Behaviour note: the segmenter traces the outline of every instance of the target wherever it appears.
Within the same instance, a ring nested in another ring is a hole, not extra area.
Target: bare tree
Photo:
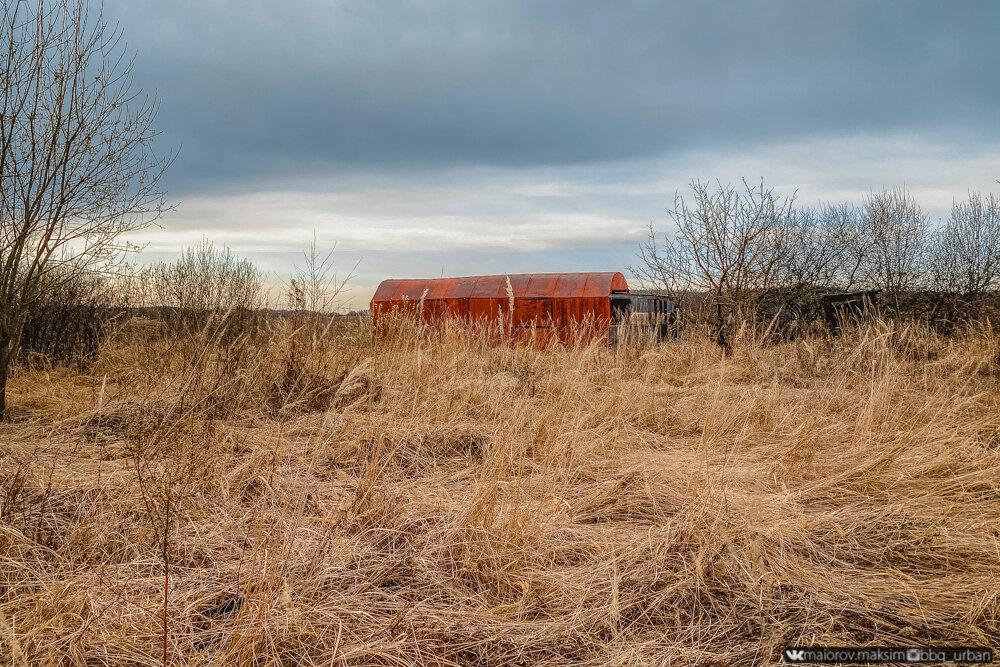
[[[0,415],[6,410],[5,393],[9,364],[17,348],[25,319],[43,290],[88,271],[108,272],[129,247],[121,237],[143,227],[163,213],[164,198],[158,184],[168,160],[153,156],[155,103],[142,97],[133,82],[133,62],[124,54],[121,30],[110,26],[101,13],[91,14],[86,0],[7,0],[0,15],[0,67],[5,81],[0,96]]]
[[[993,194],[984,195],[974,191],[969,193],[967,200],[954,202],[950,218],[937,235],[933,259],[933,270],[936,286],[939,290],[962,295],[966,299],[974,298],[990,292],[1000,290],[1000,200]]]
[[[717,343],[728,352],[731,347],[726,331],[733,314],[746,315],[746,306],[762,294],[782,284],[786,278],[795,230],[795,221],[792,214],[794,198],[781,198],[762,183],[755,185],[743,180],[742,187],[693,181],[691,185],[692,196],[689,202],[679,192],[670,213],[676,228],[675,234],[659,243],[653,233],[639,252],[642,266],[638,271],[651,282],[667,285],[676,284],[678,280],[707,295],[712,314],[712,326]]]
[[[862,275],[871,247],[871,241],[862,226],[860,209],[848,203],[839,204],[824,204],[818,213],[821,218],[823,231],[829,245],[830,257],[832,264],[829,284],[824,286],[845,291],[849,291],[860,287],[864,280]]]
[[[693,271],[695,267],[690,246],[678,235],[665,234],[659,235],[651,223],[647,238],[639,247],[639,264],[631,267],[630,271],[640,283],[649,288],[667,292],[674,301],[679,303],[684,302],[697,280]]]
[[[785,259],[779,266],[781,285],[786,288],[830,289],[845,283],[845,274],[850,273],[852,262],[846,250],[845,240],[851,236],[848,232],[852,218],[849,207],[827,205],[817,209],[792,210],[788,216],[787,231],[783,240]]]
[[[296,310],[318,313],[330,312],[339,306],[338,299],[349,281],[353,279],[358,263],[344,276],[339,276],[336,270],[334,259],[336,244],[327,252],[321,252],[315,231],[307,249],[303,251],[303,263],[295,265],[293,276],[286,291],[288,304]]]
[[[904,187],[872,193],[865,197],[861,208],[859,221],[863,252],[857,253],[861,260],[859,272],[867,287],[884,290],[889,293],[896,293],[919,286],[926,269],[930,246],[930,226],[927,218],[916,201]]]

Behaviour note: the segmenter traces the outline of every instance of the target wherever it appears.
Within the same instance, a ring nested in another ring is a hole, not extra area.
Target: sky
[[[163,183],[175,208],[134,240],[144,243],[143,262],[164,259],[205,238],[256,261],[275,283],[288,275],[313,237],[333,254],[342,277],[353,271],[342,306],[363,307],[382,278],[544,271],[622,270],[627,275],[648,227],[669,230],[668,208],[693,179],[760,180],[805,205],[860,200],[874,188],[906,186],[935,221],[971,189],[1000,191],[1000,2],[959,0],[950,2],[837,0],[642,2],[543,1],[105,0],[105,16],[120,24],[135,60],[136,84],[159,98],[157,150],[177,155]]]

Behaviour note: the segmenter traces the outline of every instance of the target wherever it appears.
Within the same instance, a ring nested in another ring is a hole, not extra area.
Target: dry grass
[[[785,643],[868,644],[996,644],[1000,619],[1000,339],[984,330],[946,341],[921,330],[874,327],[839,341],[814,340],[768,347],[742,340],[729,360],[700,338],[650,349],[490,347],[474,336],[396,335],[374,345],[363,325],[315,338],[283,332],[221,351],[211,337],[168,342],[137,326],[108,348],[91,372],[22,372],[13,380],[14,423],[0,424],[0,656],[16,664],[160,664],[165,646],[171,664],[764,664],[777,661]],[[164,609],[165,558],[170,593]]]

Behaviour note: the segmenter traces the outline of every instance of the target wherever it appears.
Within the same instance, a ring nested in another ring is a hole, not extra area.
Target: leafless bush
[[[59,280],[56,285],[42,289],[24,325],[19,355],[22,363],[28,366],[74,366],[82,370],[95,358],[101,346],[112,332],[114,325],[127,315],[129,305],[128,294],[118,283],[102,275],[75,274],[68,280]]]
[[[808,286],[819,289],[851,289],[857,282],[856,274],[865,254],[865,244],[860,240],[863,236],[858,223],[858,211],[847,204],[835,205],[828,204],[817,208],[794,211],[790,218],[791,222],[788,237],[787,263],[783,268],[783,283],[787,286]]]
[[[993,194],[984,194],[972,191],[965,201],[957,201],[953,203],[951,215],[935,239],[933,262],[933,275],[936,288],[943,291],[959,294],[967,298],[973,298],[1000,290],[1000,200]]]
[[[860,273],[865,289],[881,289],[890,295],[926,286],[924,281],[930,253],[931,228],[927,217],[911,194],[904,187],[871,193],[864,199],[859,215],[860,231],[859,240],[862,245],[854,252],[861,260]]]
[[[164,309],[168,320],[177,331],[192,332],[202,330],[210,318],[224,318],[227,322],[225,339],[252,331],[259,318],[259,312],[266,302],[259,269],[248,259],[235,257],[228,248],[217,248],[210,242],[204,241],[197,246],[186,248],[175,262],[160,262],[145,271],[142,280],[147,305]]]

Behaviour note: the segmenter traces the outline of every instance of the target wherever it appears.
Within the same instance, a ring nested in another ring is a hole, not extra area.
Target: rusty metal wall
[[[583,340],[606,339],[612,316],[610,294],[629,290],[622,273],[564,273],[560,274],[525,274],[420,280],[389,280],[381,282],[370,305],[375,328],[383,315],[394,310],[419,314],[428,323],[438,322],[447,317],[457,317],[470,322],[486,324],[496,323],[510,314],[508,287],[513,294],[512,333],[517,339],[528,338],[543,343],[556,336],[565,341],[577,336]]]

